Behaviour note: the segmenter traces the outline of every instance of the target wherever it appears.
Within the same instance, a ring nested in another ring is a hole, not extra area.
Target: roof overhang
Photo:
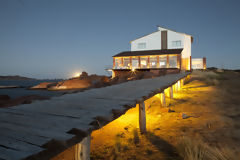
[[[181,54],[183,49],[182,48],[180,49],[170,49],[154,50],[150,50],[134,51],[127,51],[119,53],[113,56],[114,57],[126,57],[130,56],[128,57],[133,56],[143,56],[158,55],[162,55],[177,54]]]

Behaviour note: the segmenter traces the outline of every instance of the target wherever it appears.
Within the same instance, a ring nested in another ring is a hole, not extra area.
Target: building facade
[[[191,44],[193,41],[193,37],[184,33],[180,33],[175,31],[158,26],[158,30],[152,33],[136,39],[130,42],[131,44],[131,51],[122,52],[114,56],[113,57],[113,76],[119,75],[123,72],[126,72],[130,70],[147,71],[156,72],[163,71],[161,70],[170,71],[191,70]]]
[[[204,57],[202,58],[193,58],[192,61],[192,69],[196,69],[205,70],[206,68],[206,58]]]

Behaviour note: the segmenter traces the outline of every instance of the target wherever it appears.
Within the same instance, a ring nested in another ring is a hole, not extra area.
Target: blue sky
[[[122,51],[130,50],[130,41],[143,35],[153,32],[157,30],[157,25],[161,25],[174,30],[190,34],[194,37],[194,42],[192,45],[192,57],[207,57],[207,65],[223,68],[240,69],[240,65],[239,61],[240,57],[239,45],[240,41],[240,21],[238,17],[240,14],[240,2],[236,0],[164,0],[92,0],[85,1],[81,0],[0,0],[0,75],[19,75],[37,78],[64,78],[71,77],[73,73],[85,70],[90,73],[105,74],[104,68],[112,64],[112,56]]]

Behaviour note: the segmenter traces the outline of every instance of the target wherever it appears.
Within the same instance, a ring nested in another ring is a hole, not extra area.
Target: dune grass
[[[235,153],[230,149],[225,147],[215,147],[211,146],[204,142],[199,137],[195,139],[192,139],[188,137],[184,137],[179,140],[177,147],[179,153],[184,159],[185,160],[239,160],[240,158],[240,157],[236,157]]]

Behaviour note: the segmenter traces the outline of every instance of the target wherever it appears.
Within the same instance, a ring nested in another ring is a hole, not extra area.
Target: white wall
[[[182,58],[189,58],[191,55],[191,36],[183,33],[173,32],[175,31],[164,29],[166,28],[158,27],[158,31],[148,35],[135,40],[131,42],[131,51],[148,50],[160,50],[161,48],[161,31],[167,30],[167,33],[168,49],[174,49],[183,48],[182,54]],[[139,49],[138,47],[138,43],[146,43],[146,48],[142,49]],[[173,46],[173,42],[171,41],[178,41],[180,40],[181,42],[181,46],[175,47],[177,46]]]
[[[184,35],[184,47],[182,48],[184,48],[182,52],[182,58],[189,58],[191,55],[191,36],[187,35]]]
[[[173,49],[184,48],[184,34],[179,33],[169,30],[167,32],[168,38],[167,36],[168,45],[168,49]],[[181,46],[176,47],[172,45],[172,41],[181,41]]]
[[[147,50],[160,50],[161,48],[161,31],[157,31],[159,32],[155,32],[146,36],[135,40],[131,42],[131,51]],[[138,43],[146,43],[146,48],[144,49],[138,49]]]

